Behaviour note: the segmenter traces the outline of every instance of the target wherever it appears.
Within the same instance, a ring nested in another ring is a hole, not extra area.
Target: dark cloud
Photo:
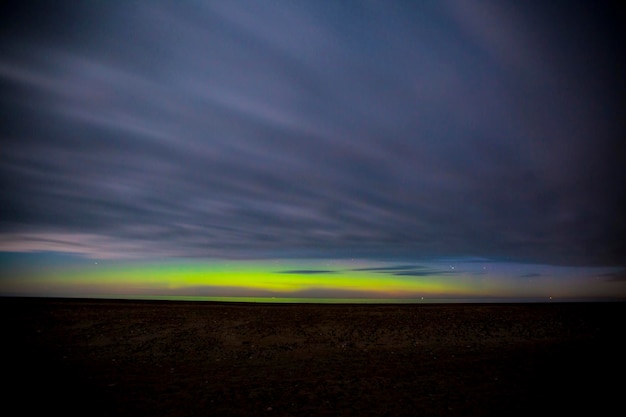
[[[437,275],[448,275],[457,273],[453,270],[435,270],[415,271],[411,271],[407,271],[393,272],[393,275],[400,276],[406,276],[423,277]]]
[[[401,271],[426,268],[425,266],[417,265],[392,265],[394,266],[374,267],[356,268],[352,271],[371,271],[376,272],[387,273],[397,271]]]
[[[299,269],[297,270],[290,270],[280,271],[277,273],[292,274],[305,274],[303,275],[312,274],[323,274],[332,273],[336,271],[328,270],[323,270],[303,269]]]
[[[621,29],[609,5],[583,2],[541,6],[522,5],[515,2],[384,2],[379,5],[308,2],[106,2],[84,5],[68,2],[4,2],[0,62],[0,186],[0,230],[4,248],[54,247],[89,255],[248,257],[285,256],[338,257],[474,256],[568,264],[621,264],[626,257],[622,100],[624,94]]]
[[[619,270],[621,271],[616,271],[603,274],[602,273],[599,277],[607,281],[612,282],[626,282],[626,270]]]
[[[407,264],[405,265],[395,265],[376,267],[355,268],[354,271],[360,271],[377,272],[382,274],[386,274],[398,276],[406,276],[423,277],[437,275],[442,275],[453,274],[458,272],[452,269],[434,269],[430,267],[422,265],[413,265]]]
[[[534,278],[542,276],[542,274],[538,273],[528,273],[518,276],[521,278]]]
[[[319,298],[331,298],[338,299],[336,298],[353,299],[357,298],[364,299],[373,299],[381,295],[385,295],[391,298],[398,298],[396,294],[391,293],[387,293],[383,290],[374,291],[360,290],[347,290],[339,289],[317,288],[312,288],[310,289],[300,290],[287,295],[288,298],[306,298],[310,299]],[[284,293],[282,296],[285,297]]]
[[[386,295],[385,291],[351,290],[332,288],[319,288],[315,287],[286,293],[278,291],[254,289],[234,286],[215,286],[205,285],[203,286],[197,286],[187,287],[183,290],[167,288],[158,288],[150,290],[151,295],[155,296],[198,297],[240,297],[263,298],[291,298],[295,299],[306,298],[310,299],[315,298],[332,298],[337,299],[345,298],[349,299],[351,298],[374,299],[382,295]],[[89,291],[82,290],[88,294]],[[389,294],[391,297],[395,294]]]

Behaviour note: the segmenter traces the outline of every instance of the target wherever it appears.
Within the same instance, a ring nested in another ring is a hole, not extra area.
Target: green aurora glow
[[[175,260],[163,262],[92,261],[51,265],[45,263],[5,267],[0,285],[0,294],[7,295],[163,299],[220,299],[236,301],[242,298],[251,299],[323,300],[402,300],[443,298],[452,299],[527,297],[540,298],[611,297],[626,293],[626,283],[597,278],[610,275],[611,271],[547,266],[489,262],[443,261],[404,265],[393,263],[346,260],[314,261],[288,260],[242,261],[217,261]]]

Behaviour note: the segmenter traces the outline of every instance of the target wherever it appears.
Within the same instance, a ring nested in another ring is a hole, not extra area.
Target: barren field
[[[382,305],[262,304],[0,298],[3,341],[3,408],[20,415],[147,416],[445,416],[563,415],[570,412],[604,415],[623,406],[625,367],[623,333],[626,304],[620,303],[468,304]]]

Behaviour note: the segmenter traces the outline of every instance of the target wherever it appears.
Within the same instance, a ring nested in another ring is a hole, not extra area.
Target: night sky
[[[4,1],[0,7],[0,295],[171,297],[188,296],[367,298],[454,298],[483,297],[626,298],[626,214],[624,16],[614,3],[597,1],[199,1]]]

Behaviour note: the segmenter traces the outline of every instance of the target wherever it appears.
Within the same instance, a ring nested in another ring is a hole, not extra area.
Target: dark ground
[[[564,415],[571,412],[610,416],[623,407],[625,367],[623,334],[626,303],[463,304],[383,305],[246,304],[224,303],[0,298],[3,356],[3,408],[19,415],[144,416],[454,416]]]

